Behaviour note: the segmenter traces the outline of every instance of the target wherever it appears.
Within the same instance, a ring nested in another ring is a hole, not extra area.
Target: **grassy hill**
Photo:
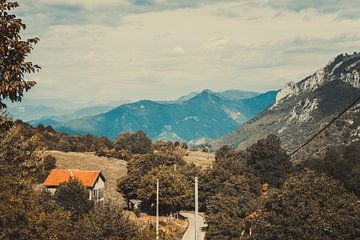
[[[56,169],[69,169],[92,170],[98,170],[102,171],[105,176],[106,180],[106,190],[105,194],[106,198],[118,204],[123,204],[123,198],[121,194],[116,190],[117,186],[117,179],[126,175],[127,173],[126,162],[124,161],[113,158],[99,157],[91,153],[68,152],[52,151],[48,151],[49,154],[57,158],[56,165]]]

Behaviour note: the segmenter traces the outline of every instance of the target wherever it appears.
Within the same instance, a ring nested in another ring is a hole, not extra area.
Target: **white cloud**
[[[219,37],[215,36],[208,39],[201,44],[201,48],[204,50],[210,50],[208,51],[219,50],[224,49],[229,43],[229,39],[226,37]]]
[[[40,3],[48,0],[33,0],[38,4],[29,4],[27,0],[21,0],[26,2],[26,12],[20,12],[28,26],[27,35],[40,36],[41,42],[34,49],[30,59],[44,68],[35,77],[40,79],[38,84],[31,94],[34,98],[50,96],[68,98],[77,101],[132,99],[150,98],[155,99],[173,99],[180,95],[207,88],[218,90],[236,88],[261,91],[281,87],[286,81],[299,80],[299,76],[310,74],[318,68],[326,64],[329,59],[343,52],[359,51],[360,41],[360,20],[355,18],[340,18],[335,11],[319,11],[312,9],[293,10],[288,7],[277,7],[260,0],[246,1],[183,1],[165,1],[142,4],[123,3],[122,7],[114,6],[114,1],[106,0],[102,6],[94,7],[100,0],[89,1],[55,0],[57,4],[80,5],[80,8],[55,7]],[[197,2],[196,7],[183,7],[192,6],[192,2]],[[41,18],[36,17],[41,13]]]

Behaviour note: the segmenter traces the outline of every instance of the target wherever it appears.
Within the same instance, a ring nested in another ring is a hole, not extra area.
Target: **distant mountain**
[[[251,98],[258,96],[260,93],[248,91],[238,90],[226,90],[222,92],[214,92],[218,95],[228,100],[239,100]],[[160,103],[181,103],[189,100],[199,94],[199,92],[192,92],[192,93],[182,96],[176,100],[174,101],[157,101]]]
[[[6,100],[7,107],[8,105],[7,111],[15,119],[20,119],[24,121],[33,123],[33,124],[46,122],[46,121],[50,120],[58,122],[63,122],[72,120],[87,116],[90,116],[105,112],[121,104],[128,102],[129,101],[94,101],[86,103],[77,103],[58,98],[48,99],[40,99],[24,98],[22,102],[17,102],[13,103]]]
[[[26,96],[25,96],[21,102],[14,102],[14,103],[7,101],[6,104],[10,107],[17,107],[26,105],[27,106],[45,106],[50,108],[63,110],[64,109],[71,110],[81,108],[82,106],[81,104],[69,101],[64,99],[58,98],[37,98],[39,99],[34,98],[30,98]]]
[[[355,53],[351,55],[340,55],[330,62],[323,68],[319,70],[297,83],[288,83],[279,91],[276,97],[276,102],[266,110],[234,131],[211,143],[215,149],[223,145],[227,145],[241,149],[246,147],[263,137],[271,133],[278,134],[282,140],[284,146],[288,151],[292,151],[320,129],[356,99],[360,96],[360,54]],[[307,148],[306,152],[318,153],[330,144],[345,143],[360,139],[360,102],[339,120],[322,134],[312,143]]]
[[[41,118],[44,116],[48,115],[52,115],[54,116],[69,113],[72,111],[68,110],[67,110],[56,108],[51,107],[43,105],[15,105],[17,106],[7,105],[9,106],[7,110],[14,119],[20,119],[24,121],[28,121]]]
[[[31,125],[36,126],[40,124],[47,125],[51,125],[58,124],[62,122],[67,122],[73,120],[79,119],[84,117],[93,116],[110,110],[115,107],[111,105],[106,105],[102,106],[94,106],[90,107],[82,108],[78,110],[71,111],[64,111],[64,110],[56,115],[52,115],[48,112],[47,114],[42,114],[46,116],[45,117],[41,117],[40,119],[28,121]],[[25,118],[21,118],[19,119],[23,119]],[[66,113],[67,112],[67,114],[63,114]]]
[[[143,130],[153,139],[160,139],[184,141],[189,141],[205,137],[211,139],[215,139],[233,130],[275,102],[276,91],[272,91],[258,95],[254,98],[242,99],[233,95],[230,99],[209,90],[205,90],[200,93],[194,94],[190,97],[184,98],[180,101],[168,102],[159,102],[144,100],[134,103],[124,104],[105,113],[70,121],[63,123],[58,123],[51,125],[57,130],[63,132],[84,134],[88,133],[100,136],[107,136],[112,139],[116,137],[119,132]]]

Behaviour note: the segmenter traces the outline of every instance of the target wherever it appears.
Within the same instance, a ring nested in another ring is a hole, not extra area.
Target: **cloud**
[[[229,43],[229,39],[226,37],[221,37],[213,36],[208,39],[201,44],[201,49],[205,50],[212,51],[220,50],[226,47]]]
[[[40,37],[41,41],[35,48],[31,56],[32,61],[42,66],[40,73],[28,77],[39,79],[38,84],[30,93],[30,97],[59,97],[77,101],[136,99],[173,99],[183,94],[208,88],[215,90],[232,89],[230,88],[261,91],[280,88],[286,81],[295,81],[321,67],[338,54],[345,52],[359,51],[360,41],[360,18],[340,18],[334,2],[332,10],[322,10],[321,6],[308,7],[308,3],[297,2],[294,6],[290,1],[280,1],[268,3],[260,0],[235,1],[185,0],[149,1],[141,3],[132,1],[91,0],[20,0],[21,7],[18,12],[28,26],[26,35]],[[347,9],[344,4],[339,3],[339,10]]]
[[[356,19],[360,18],[360,1],[346,0],[340,0],[342,1],[334,0],[304,0],[300,1],[286,0],[270,0],[270,4],[273,8],[278,10],[285,9],[298,12],[310,9],[316,10],[319,13],[332,14],[336,14],[340,18],[345,18]]]

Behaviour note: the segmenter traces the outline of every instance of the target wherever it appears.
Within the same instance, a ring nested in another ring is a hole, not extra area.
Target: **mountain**
[[[54,115],[52,116],[60,115],[65,113],[69,113],[72,111],[57,108],[51,107],[44,105],[18,105],[12,106],[10,104],[7,110],[14,119],[20,119],[24,121],[28,121],[41,118],[44,116],[49,115]]]
[[[115,107],[111,105],[106,105],[102,106],[95,106],[78,109],[79,110],[69,111],[63,110],[63,111],[55,115],[50,115],[50,112],[46,113],[48,114],[43,114],[44,117],[39,118],[41,119],[34,120],[30,120],[30,121],[23,118],[18,118],[24,120],[31,124],[31,125],[36,126],[40,124],[47,125],[51,125],[58,124],[62,122],[65,122],[78,119],[85,117],[91,116],[105,112],[106,112],[110,110]],[[67,114],[63,114],[66,113],[67,111]]]
[[[258,96],[260,93],[250,91],[236,90],[224,90],[226,91],[219,92],[215,92],[217,95],[223,97],[224,99],[231,100],[239,100],[251,98]],[[181,97],[174,101],[157,101],[160,103],[181,103],[189,100],[199,94],[199,92],[192,92],[192,93],[182,96]]]
[[[258,95],[254,98],[235,100],[225,98],[219,94],[209,90],[205,90],[181,101],[169,102],[157,102],[148,100],[144,100],[133,103],[124,104],[109,111],[94,116],[81,118],[63,123],[58,123],[51,125],[57,130],[62,132],[84,134],[88,133],[100,136],[106,136],[112,139],[116,137],[119,132],[143,130],[153,139],[159,139],[185,141],[193,140],[205,137],[211,139],[215,139],[233,130],[275,102],[276,91],[272,91]]]
[[[218,148],[223,145],[228,145],[240,149],[247,147],[259,139],[273,133],[279,135],[285,148],[290,152],[294,150],[317,132],[355,100],[360,96],[360,85],[359,81],[360,65],[360,54],[356,53],[351,55],[343,54],[338,56],[321,69],[297,83],[288,83],[278,92],[275,103],[256,117],[244,124],[234,131],[217,140],[212,143],[214,149]],[[360,139],[360,102],[350,110],[343,117],[338,120],[318,137],[306,148],[308,152],[317,153],[321,151],[329,144],[346,143]]]
[[[104,112],[108,111],[115,107],[129,101],[94,101],[86,103],[77,103],[58,98],[48,99],[41,99],[27,98],[25,97],[22,102],[14,102],[6,101],[7,107],[8,105],[7,112],[15,119],[20,119],[24,121],[29,122],[35,125],[38,123],[42,123],[51,121],[54,122],[64,122],[76,119],[87,116],[92,116]]]
[[[25,95],[21,102],[15,102],[13,103],[9,101],[4,102],[9,106],[7,107],[17,107],[26,105],[29,106],[44,106],[55,109],[66,109],[68,110],[82,108],[81,104],[59,98],[31,98]]]

